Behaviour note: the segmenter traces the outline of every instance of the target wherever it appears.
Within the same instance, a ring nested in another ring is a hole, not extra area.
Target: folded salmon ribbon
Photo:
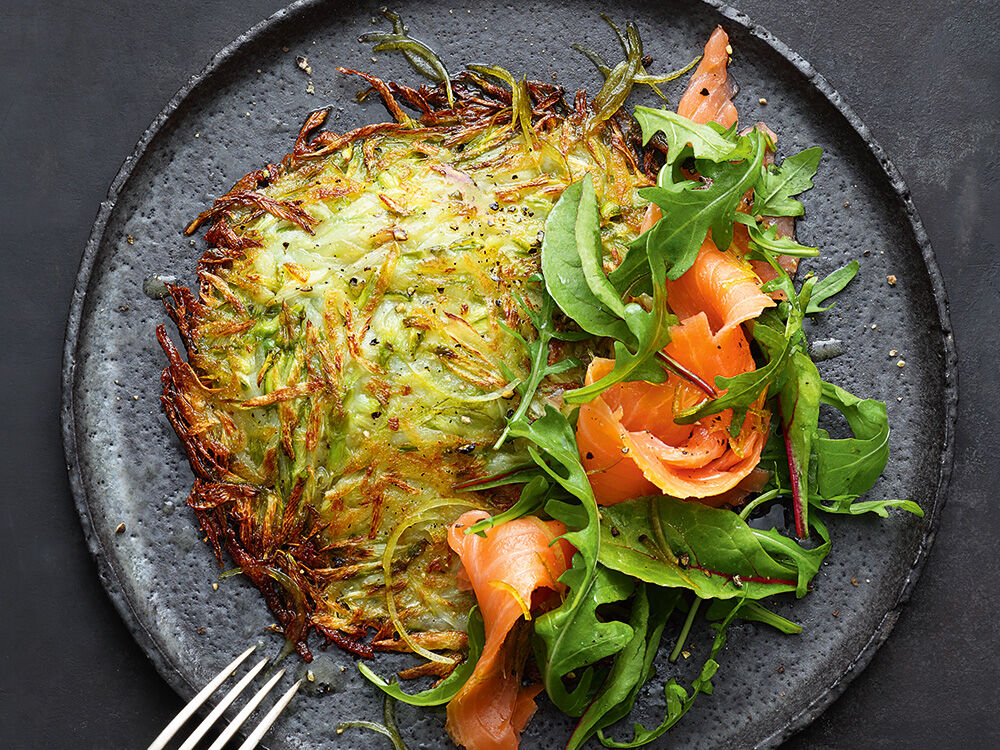
[[[701,390],[672,373],[665,383],[628,382],[611,387],[594,400],[581,406],[577,428],[578,447],[599,504],[608,505],[645,495],[666,494],[681,498],[694,498],[713,505],[731,504],[762,485],[766,475],[756,470],[769,428],[769,413],[761,407],[766,394],[762,394],[756,409],[750,410],[737,437],[730,437],[731,409],[706,417],[691,425],[678,425],[673,417],[706,399]],[[667,281],[667,302],[682,321],[671,329],[671,340],[664,352],[710,385],[718,376],[731,377],[756,369],[742,323],[753,319],[776,302],[760,290],[760,280],[751,266],[737,254],[719,252],[709,236],[704,242],[692,267],[675,281]],[[585,383],[594,383],[613,369],[613,360],[597,358],[589,365]]]
[[[512,750],[518,747],[520,733],[536,710],[535,698],[542,689],[542,685],[522,686],[522,675],[530,650],[527,638],[531,632],[522,625],[532,614],[557,603],[567,587],[558,580],[570,565],[574,548],[561,537],[566,527],[558,521],[543,521],[535,516],[527,516],[495,526],[483,536],[464,533],[467,528],[490,515],[484,511],[465,512],[449,529],[449,544],[462,560],[462,573],[475,593],[484,620],[486,640],[483,651],[471,677],[447,706],[447,730],[456,743],[472,750]]]

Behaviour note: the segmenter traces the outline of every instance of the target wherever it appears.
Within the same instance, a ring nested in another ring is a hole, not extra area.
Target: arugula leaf
[[[388,682],[374,673],[365,663],[359,662],[357,666],[362,675],[389,696],[405,703],[418,706],[435,706],[445,704],[455,696],[471,676],[482,652],[485,643],[484,622],[478,607],[473,607],[469,615],[468,625],[469,651],[465,661],[458,665],[449,676],[432,688],[415,694],[405,693],[396,681]]]
[[[585,179],[572,183],[564,191],[547,218],[541,254],[541,264],[547,290],[562,310],[582,328],[594,335],[630,341],[631,334],[624,320],[624,306],[618,294],[603,272],[603,250],[600,238],[600,218],[592,181],[588,173]]]
[[[669,313],[663,287],[659,285],[654,288],[653,310],[647,313],[639,304],[631,303],[625,307],[626,319],[637,340],[634,353],[620,341],[614,341],[615,358],[614,367],[607,375],[592,384],[567,392],[564,397],[567,403],[582,403],[593,399],[607,388],[622,382],[640,380],[656,383],[665,381],[669,377],[656,356],[670,341],[670,327],[677,323],[677,317]]]
[[[789,376],[779,393],[778,402],[787,457],[789,465],[794,508],[796,531],[799,538],[805,538],[808,527],[809,470],[813,437],[817,430],[822,384],[818,369],[806,353],[797,348],[791,355],[788,362]]]
[[[678,424],[694,423],[703,417],[733,408],[733,419],[730,426],[731,435],[738,434],[747,410],[753,407],[761,395],[772,385],[782,386],[787,378],[788,361],[794,349],[806,347],[802,328],[805,307],[809,301],[815,280],[808,278],[797,295],[787,273],[782,269],[772,254],[766,251],[753,251],[761,257],[768,260],[779,274],[771,289],[781,289],[790,301],[781,303],[777,309],[765,310],[757,320],[751,334],[766,352],[768,361],[763,367],[729,378],[718,376],[715,383],[717,390],[726,392],[721,396],[676,414],[674,418]],[[785,316],[783,330],[779,330],[781,314]],[[769,290],[767,284],[761,289]]]
[[[714,600],[704,615],[707,620],[723,620],[735,610],[735,617],[748,621],[754,621],[769,625],[786,634],[797,634],[802,632],[803,627],[781,616],[762,606],[759,602],[747,600],[739,601],[731,599],[729,600]]]
[[[555,705],[572,717],[581,715],[591,699],[590,689],[595,677],[593,664],[622,650],[634,636],[633,626],[617,620],[605,621],[596,614],[599,606],[624,600],[632,594],[636,584],[632,577],[599,565],[591,576],[580,553],[574,555],[572,567],[559,579],[570,588],[570,596],[562,606],[539,617],[535,623],[536,657],[548,695]],[[586,667],[574,688],[568,690],[564,679],[568,674]],[[565,605],[570,602],[576,602],[571,607]]]
[[[715,242],[719,248],[728,248],[732,237],[734,216],[742,196],[759,179],[766,143],[762,134],[755,130],[743,138],[748,145],[750,155],[744,161],[715,163],[705,159],[696,161],[697,171],[706,179],[705,183],[688,180],[674,182],[670,168],[666,166],[660,170],[657,186],[640,190],[640,195],[659,206],[663,216],[648,233],[646,247],[654,281],[661,284],[665,268],[669,278],[675,280],[691,267],[710,228]]]
[[[601,564],[648,582],[662,586],[691,589],[698,597],[726,599],[736,597],[758,599],[777,593],[793,591],[802,596],[827,550],[808,550],[774,532],[750,528],[736,513],[664,496],[627,501],[602,508],[600,558]]]
[[[511,436],[529,439],[528,451],[532,458],[541,469],[571,495],[579,500],[589,519],[598,519],[598,513],[591,486],[580,460],[573,428],[564,414],[547,404],[543,416],[529,423],[521,420],[511,425]],[[589,537],[577,534],[564,536],[579,550],[596,548],[598,537],[596,528]],[[555,467],[545,460],[546,455],[555,463]]]
[[[546,477],[539,475],[534,475],[524,486],[517,502],[505,511],[482,520],[474,524],[465,530],[466,534],[474,533],[484,535],[486,531],[496,526],[532,513],[544,504],[550,496],[550,483]]]
[[[652,675],[653,664],[665,625],[679,598],[679,592],[639,583],[633,600],[629,625],[633,628],[633,637],[618,654],[601,690],[585,712],[566,745],[567,750],[578,750],[599,730],[611,725],[627,715],[635,704],[639,691]]]
[[[801,332],[802,315],[796,306],[792,306],[783,332],[778,332],[769,326],[759,322],[753,329],[753,336],[767,352],[768,361],[763,367],[728,378],[719,376],[714,380],[718,391],[726,390],[724,394],[685,411],[676,413],[674,419],[679,424],[691,424],[706,416],[730,409],[734,411],[733,424],[742,424],[742,419],[738,419],[739,413],[743,414],[756,403],[761,394],[783,374],[790,354],[796,333]]]
[[[801,245],[791,238],[777,236],[776,227],[768,227],[762,231],[756,223],[752,221],[740,223],[747,223],[749,236],[749,244],[752,249],[763,249],[778,254],[794,257],[814,257],[819,255],[819,248]]]
[[[710,653],[699,675],[692,683],[690,694],[672,678],[666,683],[664,690],[667,707],[662,723],[650,731],[637,722],[633,726],[633,740],[626,742],[619,742],[605,736],[602,730],[597,734],[603,746],[617,748],[633,748],[647,744],[660,737],[676,724],[691,707],[699,693],[711,694],[713,689],[711,681],[719,667],[716,657],[726,643],[725,632],[740,607],[735,607],[721,624],[713,625],[717,631]]]
[[[580,336],[567,332],[556,331],[553,317],[555,302],[543,286],[541,292],[542,302],[540,311],[536,311],[524,302],[520,296],[515,294],[515,298],[528,315],[537,333],[535,340],[530,342],[517,332],[501,323],[502,327],[511,335],[520,340],[528,352],[530,361],[530,371],[527,378],[518,383],[516,389],[521,397],[518,407],[508,420],[506,427],[493,446],[494,450],[499,449],[506,439],[513,423],[523,419],[540,384],[548,376],[562,372],[579,363],[575,359],[566,359],[549,364],[549,346],[552,339],[567,340],[579,340]],[[500,364],[508,379],[515,380],[513,374],[505,364]]]
[[[924,512],[915,501],[900,499],[864,501],[855,502],[857,496],[851,495],[830,498],[829,505],[812,498],[816,506],[825,512],[848,515],[861,515],[865,513],[872,512],[883,518],[889,517],[888,510],[893,507],[910,512],[919,517],[924,517]]]
[[[737,160],[748,156],[748,150],[744,149],[742,154],[738,152],[737,146],[739,142],[734,129],[720,131],[710,124],[699,124],[674,112],[664,109],[659,110],[637,105],[634,115],[642,130],[644,146],[658,132],[663,133],[668,145],[665,164],[672,165],[679,158],[686,147],[690,147],[695,157],[709,159],[716,162]]]
[[[822,386],[821,402],[840,410],[854,434],[854,438],[832,439],[822,430],[814,439],[817,495],[827,498],[848,495],[859,496],[871,489],[885,468],[889,453],[889,427],[885,404],[871,399],[861,399],[834,385],[824,382]]]
[[[859,262],[855,260],[834,271],[815,285],[809,304],[806,310],[806,314],[813,314],[829,310],[834,304],[823,307],[819,307],[822,302],[841,291],[857,275],[859,268]]]
[[[752,211],[753,215],[776,216],[800,216],[805,212],[801,203],[791,197],[813,187],[812,179],[816,174],[823,149],[819,147],[812,147],[785,159],[780,166],[761,166],[760,178],[755,189],[755,199]]]

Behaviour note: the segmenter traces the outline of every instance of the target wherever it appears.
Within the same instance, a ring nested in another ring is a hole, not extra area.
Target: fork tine
[[[210,747],[209,750],[222,750],[226,744],[235,734],[241,726],[285,673],[285,668],[273,675],[270,679],[248,702]]]
[[[204,702],[254,650],[257,646],[251,646],[229,664],[215,677],[192,699],[163,730],[150,745],[148,750],[162,750],[173,736]]]
[[[265,657],[255,666],[233,687],[208,715],[181,746],[178,750],[192,750],[199,741],[215,723],[225,710],[259,673],[270,660]]]
[[[302,681],[300,679],[288,689],[269,711],[246,740],[237,750],[253,750],[257,745],[290,701],[300,686]]]

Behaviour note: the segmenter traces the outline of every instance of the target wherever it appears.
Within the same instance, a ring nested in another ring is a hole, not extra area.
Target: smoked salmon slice
[[[469,680],[447,706],[447,730],[456,743],[471,750],[516,750],[520,734],[535,710],[535,698],[542,686],[521,687],[521,678],[525,661],[530,651],[527,641],[528,629],[519,626],[523,619],[531,619],[531,612],[566,590],[557,580],[570,565],[574,548],[560,537],[566,527],[558,521],[543,521],[534,516],[527,516],[495,526],[483,536],[465,533],[465,529],[490,515],[477,510],[464,513],[449,529],[448,544],[460,557],[463,571],[474,592],[484,620],[486,641],[483,651]]]
[[[744,421],[739,436],[731,439],[728,429],[733,415],[730,410],[705,418],[692,425],[676,425],[673,416],[705,399],[698,389],[672,374],[665,383],[629,382],[613,386],[597,398],[581,406],[577,428],[578,448],[599,504],[608,505],[644,495],[659,494],[704,500],[712,505],[732,501],[740,496],[730,492],[741,485],[756,469],[766,437],[770,417],[764,410],[752,411]],[[671,328],[672,340],[665,352],[711,384],[718,375],[729,377],[755,368],[743,330],[738,326],[712,333],[707,315],[702,312]],[[613,368],[613,360],[595,359],[588,368],[586,384],[599,380]]]
[[[576,434],[582,461],[600,504],[607,505],[646,495],[661,493],[717,505],[739,502],[761,484],[761,473],[756,469],[767,434],[770,414],[759,408],[748,414],[736,439],[729,436],[732,410],[709,416],[692,425],[677,425],[673,416],[703,401],[701,392],[674,374],[664,383],[627,382],[606,390],[600,397],[581,406]],[[756,369],[741,323],[754,319],[776,302],[760,290],[761,281],[754,266],[741,257],[746,251],[745,232],[742,253],[717,249],[710,235],[706,237],[691,268],[675,281],[667,281],[667,303],[682,322],[670,330],[672,339],[664,353],[712,385],[718,376],[730,377]],[[737,111],[731,100],[736,90],[727,72],[730,51],[727,33],[717,27],[706,44],[705,53],[679,105],[678,113],[702,125],[713,120],[727,128],[737,122]],[[586,383],[596,382],[613,368],[613,360],[595,359],[587,370]],[[650,204],[639,231],[646,231],[662,217],[659,208]],[[752,202],[752,194],[747,194],[744,209]]]
[[[731,100],[736,92],[736,86],[729,76],[727,68],[731,50],[728,36],[721,27],[717,27],[713,32],[705,47],[703,56],[690,81],[687,89],[679,102],[677,113],[702,125],[713,120],[727,128],[738,121],[738,113]]]
[[[706,237],[691,268],[674,281],[667,280],[668,303],[675,314],[683,320],[705,311],[714,332],[732,329],[741,323],[758,317],[764,308],[775,306],[775,301],[760,291],[760,280],[753,267],[744,260],[718,250],[710,237]]]

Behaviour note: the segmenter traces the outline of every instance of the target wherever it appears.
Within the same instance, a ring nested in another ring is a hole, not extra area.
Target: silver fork
[[[194,713],[235,671],[240,664],[255,650],[256,646],[251,646],[224,668],[188,703],[149,746],[148,750],[162,750]],[[177,750],[192,750],[225,711],[262,670],[269,660],[265,657],[246,673],[229,691]],[[208,750],[221,750],[245,722],[285,673],[285,669],[281,669],[268,680],[247,703],[213,743]],[[264,735],[289,703],[301,684],[300,679],[286,691],[271,708],[239,748],[239,750],[251,750],[256,747]]]

